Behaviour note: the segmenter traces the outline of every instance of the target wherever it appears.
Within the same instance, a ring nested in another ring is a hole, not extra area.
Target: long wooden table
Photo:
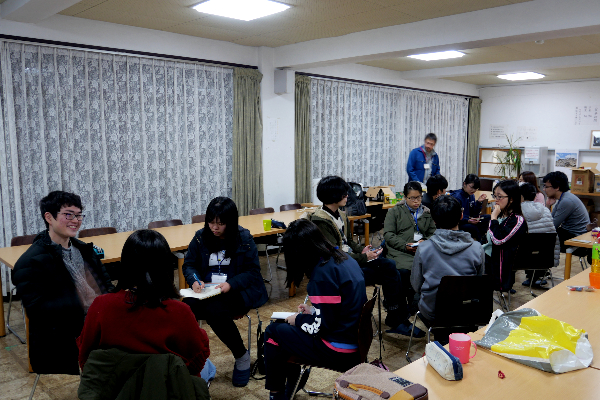
[[[274,219],[283,222],[287,225],[302,216],[303,210],[290,210],[265,214],[243,216],[239,217],[239,224],[250,231],[253,237],[266,236],[285,232],[285,229],[273,229],[265,231],[263,225],[263,219]],[[101,262],[108,263],[120,261],[123,245],[133,231],[84,238],[80,240],[88,243],[92,242],[103,249],[106,257]],[[188,224],[154,229],[164,235],[172,251],[186,250],[195,233],[204,226],[203,222],[198,224]],[[0,261],[12,269],[19,258],[29,247],[29,245],[0,248]],[[0,295],[0,337],[6,335],[3,299]],[[180,288],[184,288],[185,284],[181,270],[183,259],[178,259]],[[348,217],[352,224],[354,220],[371,217],[367,215]],[[368,245],[368,224],[365,224],[366,240]],[[290,288],[290,295],[295,295],[295,288]]]
[[[523,365],[480,348],[477,354],[468,364],[463,365],[464,377],[462,381],[446,381],[432,368],[427,366],[424,357],[394,372],[398,375],[410,381],[422,384],[429,390],[429,400],[444,399],[504,399],[513,397],[524,398],[598,398],[600,387],[600,370],[592,364],[590,368],[562,374],[552,374]],[[589,273],[583,272],[573,278],[560,284],[519,308],[534,308],[546,316],[561,320],[587,332],[593,349],[598,349],[600,345],[600,320],[596,317],[600,311],[600,291],[592,292],[570,292],[565,287],[569,285],[589,285]],[[485,329],[483,328],[478,331],[470,334],[473,340],[482,339]],[[505,374],[505,379],[498,379],[498,370]]]
[[[592,248],[593,246],[593,240],[591,235],[591,231],[584,234],[565,241],[565,246],[573,247]],[[565,280],[570,278],[571,270],[572,254],[569,252],[567,252],[565,258],[565,267],[564,278]]]

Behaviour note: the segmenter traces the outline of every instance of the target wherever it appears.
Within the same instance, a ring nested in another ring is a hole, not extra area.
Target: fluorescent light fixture
[[[513,73],[507,74],[497,75],[498,78],[512,81],[525,80],[540,79],[545,77],[545,75],[533,72],[522,72],[520,73]]]
[[[193,7],[196,11],[240,20],[249,21],[266,16],[281,12],[289,8],[289,5],[284,4],[268,0],[208,0]]]
[[[458,58],[463,56],[466,54],[458,51],[445,51],[443,52],[430,53],[408,56],[408,57],[426,61],[440,60],[445,59]]]

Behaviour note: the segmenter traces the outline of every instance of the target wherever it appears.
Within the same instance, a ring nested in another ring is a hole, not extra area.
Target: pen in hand
[[[205,287],[204,283],[197,277],[196,273],[194,273],[193,276],[194,278],[200,286],[200,290],[203,290]]]

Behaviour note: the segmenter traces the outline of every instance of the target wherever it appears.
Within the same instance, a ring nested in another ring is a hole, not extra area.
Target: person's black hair
[[[283,245],[287,271],[286,285],[289,288],[292,282],[297,286],[299,286],[305,274],[309,279],[315,267],[321,262],[326,262],[332,258],[338,264],[348,257],[335,246],[327,240],[318,227],[312,222],[306,219],[299,219],[290,223],[283,237]]]
[[[439,190],[444,191],[448,186],[448,182],[445,177],[439,174],[437,174],[432,176],[428,179],[426,184],[427,188],[427,193],[431,196],[436,196]]]
[[[120,273],[117,290],[130,290],[131,295],[127,301],[134,305],[130,308],[131,312],[142,305],[150,308],[164,307],[163,301],[169,299],[179,299],[179,294],[174,285],[174,270],[177,265],[177,258],[173,255],[167,242],[162,234],[153,230],[143,229],[134,232],[129,236],[124,245],[121,254]]]
[[[554,189],[557,189],[562,192],[566,192],[570,190],[567,175],[562,172],[558,171],[554,171],[547,174],[543,179],[543,183],[549,182]]]
[[[326,176],[320,180],[317,186],[317,197],[324,205],[337,203],[341,201],[343,197],[347,195],[350,187],[345,180],[340,177],[336,176]]]
[[[227,197],[215,197],[209,204],[206,211],[205,225],[201,235],[203,242],[211,253],[220,251],[222,242],[212,232],[208,225],[218,218],[220,223],[225,224],[225,257],[229,258],[233,256],[237,250],[240,240],[238,225],[239,217],[237,207],[234,201]]]
[[[522,178],[524,182],[530,183],[534,186],[537,191],[537,193],[541,193],[541,191],[539,188],[537,179],[535,174],[531,171],[522,171],[520,175],[519,174],[520,178]]]
[[[415,181],[411,181],[407,183],[406,183],[403,190],[404,196],[406,197],[411,190],[415,190],[422,194],[422,187],[420,182]]]
[[[480,187],[480,180],[478,176],[474,174],[469,174],[465,177],[464,184],[468,185],[472,183],[473,183],[473,188],[475,189],[479,189]]]
[[[459,225],[459,223],[462,217],[462,207],[460,202],[455,197],[448,195],[442,195],[434,201],[431,212],[432,217],[437,228],[442,229],[452,229]]]
[[[523,183],[520,187],[520,193],[524,200],[527,201],[532,201],[536,198],[537,191],[534,185],[530,183]]]
[[[62,207],[67,207],[71,206],[79,208],[83,211],[83,208],[80,196],[73,193],[62,191],[51,191],[48,195],[41,199],[39,204],[41,215],[47,229],[50,227],[44,216],[47,211],[56,219]]]
[[[432,140],[437,143],[437,136],[433,133],[428,133],[425,137],[424,141],[425,140],[429,140],[428,139]]]
[[[522,215],[521,206],[521,196],[520,187],[517,181],[513,180],[503,180],[498,183],[493,189],[493,193],[495,194],[495,189],[499,188],[505,192],[508,197],[508,203],[504,210],[502,210],[502,215],[506,217],[513,213],[517,215]]]

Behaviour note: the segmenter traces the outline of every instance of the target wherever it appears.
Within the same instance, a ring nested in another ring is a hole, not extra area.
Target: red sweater
[[[89,356],[90,352],[96,349],[118,348],[125,351],[142,354],[157,354],[172,353],[180,356],[188,367],[190,374],[198,376],[210,354],[208,337],[205,331],[200,328],[189,306],[179,301],[170,299],[163,302],[164,308],[159,307],[155,308],[141,307],[132,312],[127,310],[133,306],[126,303],[126,297],[129,292],[122,290],[118,292],[102,295],[96,298],[90,307],[81,334],[77,340],[77,344],[79,348],[79,364],[82,369]]]

